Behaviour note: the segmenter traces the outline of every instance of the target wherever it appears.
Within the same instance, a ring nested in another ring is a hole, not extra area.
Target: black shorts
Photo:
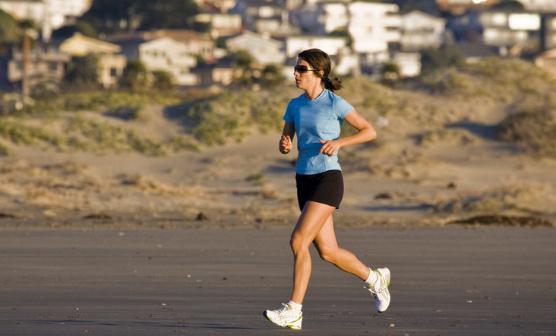
[[[312,201],[325,204],[339,208],[343,195],[344,189],[342,172],[339,170],[331,170],[321,173],[309,175],[296,174],[296,182],[298,202],[301,211],[307,201]]]

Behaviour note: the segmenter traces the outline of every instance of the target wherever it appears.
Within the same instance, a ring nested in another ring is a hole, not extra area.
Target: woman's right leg
[[[311,273],[311,258],[309,250],[311,244],[317,235],[321,230],[327,219],[331,216],[335,209],[335,207],[328,205],[311,201],[307,201],[292,234],[290,243],[294,258],[293,285],[291,299],[294,303],[302,304],[308,285]]]
[[[333,224],[333,218],[332,215],[326,220],[321,230],[317,234],[314,241],[314,244],[323,260],[330,262],[342,270],[358,277],[364,281],[368,279],[370,271],[369,267],[364,264],[351,252],[338,246]]]

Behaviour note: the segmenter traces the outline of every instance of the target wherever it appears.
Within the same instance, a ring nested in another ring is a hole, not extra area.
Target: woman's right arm
[[[295,129],[293,124],[288,122],[285,122],[283,129],[281,138],[279,144],[279,151],[283,154],[287,154],[291,151],[292,143],[295,133]]]

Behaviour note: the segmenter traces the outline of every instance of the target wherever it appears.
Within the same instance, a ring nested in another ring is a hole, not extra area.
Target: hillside
[[[0,117],[0,152],[4,153],[0,174],[0,214],[5,225],[91,225],[194,225],[255,226],[290,224],[297,213],[291,156],[281,156],[276,149],[283,111],[288,100],[300,94],[290,83],[281,87],[254,92],[247,90],[224,91],[218,94],[187,94],[69,93],[45,100],[18,114]],[[524,61],[488,59],[477,64],[437,71],[418,79],[382,85],[363,77],[346,79],[344,89],[338,92],[377,127],[379,138],[375,143],[343,149],[340,157],[346,180],[346,195],[338,217],[343,219],[339,225],[359,226],[380,223],[415,225],[430,224],[439,225],[471,218],[504,224],[545,225],[556,219],[552,206],[556,200],[556,176],[552,173],[556,167],[556,82],[542,71]],[[354,131],[345,125],[345,134]]]

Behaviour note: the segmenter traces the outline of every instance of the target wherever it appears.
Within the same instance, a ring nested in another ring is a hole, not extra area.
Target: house
[[[541,33],[541,15],[537,13],[504,9],[492,9],[481,13],[480,20],[483,26],[483,40],[485,44],[498,47],[501,55],[509,55],[518,56],[525,50],[538,49]]]
[[[398,66],[399,70],[399,75],[402,77],[414,77],[418,76],[421,72],[421,66],[422,66],[420,57],[421,57],[420,53],[412,52],[396,52],[392,58],[392,62]]]
[[[420,11],[411,11],[411,12],[401,15],[401,45],[403,50],[410,51],[414,51],[433,48],[438,48],[444,41],[446,20],[441,18],[430,15]]]
[[[65,66],[70,60],[70,56],[59,52],[52,48],[39,46],[31,50],[29,57],[28,70],[29,87],[33,87],[41,83],[57,84],[61,82],[65,74]],[[22,51],[18,49],[13,49],[7,64],[7,79],[12,85],[16,84],[20,84],[23,79],[23,73],[24,69],[23,62],[24,60]]]
[[[285,60],[285,55],[283,51],[283,42],[266,37],[252,32],[247,31],[239,35],[231,38],[226,41],[227,48],[232,51],[244,50],[250,53],[259,65],[274,64],[283,64]]]
[[[535,60],[535,64],[539,67],[545,70],[550,73],[550,74],[556,78],[556,48],[546,51],[538,56]]]
[[[0,0],[0,8],[18,20],[28,19],[33,21],[39,25],[42,33],[42,37],[44,41],[49,41],[53,30],[57,29],[69,23],[73,22],[77,18],[83,15],[92,5],[92,0]]]
[[[240,15],[241,15],[243,26],[247,29],[261,34],[274,35],[287,35],[297,31],[290,23],[288,6],[288,1],[282,0],[239,0],[236,5],[231,11]]]
[[[142,62],[149,71],[165,71],[171,74],[176,84],[185,86],[196,85],[198,80],[195,74],[191,73],[191,69],[197,65],[197,59],[192,52],[192,46],[169,37],[158,37],[157,33],[139,32],[132,33],[114,34],[107,36],[107,40],[121,47],[122,53],[126,56],[128,60],[138,60]]]
[[[145,32],[141,36],[146,41],[166,37],[182,43],[186,46],[188,54],[199,56],[206,61],[212,61],[215,57],[215,44],[211,37],[205,34],[190,30],[178,29],[163,29]]]
[[[59,48],[61,52],[74,57],[82,57],[88,55],[95,55],[98,60],[98,76],[99,82],[103,87],[107,88],[115,86],[123,73],[128,61],[125,56],[120,54],[122,48],[115,44],[85,36],[79,33],[77,33],[65,40],[60,44]]]
[[[495,4],[499,2],[499,0],[437,0],[437,4],[439,9],[444,12],[449,12],[455,15],[459,15],[470,9],[475,9],[482,10],[486,9]]]
[[[304,50],[312,48],[318,48],[333,56],[337,55],[341,49],[344,49],[347,45],[347,38],[343,37],[312,35],[300,35],[298,36],[289,36],[285,38],[285,42],[286,56],[289,58],[296,58],[298,53]]]
[[[198,65],[193,71],[198,77],[198,85],[205,86],[212,86],[216,85],[221,86],[227,86],[231,84],[239,75],[238,70],[235,66],[232,59],[228,57],[225,57],[213,63],[205,64]]]
[[[401,43],[401,19],[399,15],[399,8],[396,4],[386,3],[360,2],[353,2],[348,5],[349,14],[350,18],[348,26],[348,31],[354,41],[352,47],[355,52],[363,54],[378,54],[388,52],[390,45]]]
[[[542,35],[543,37],[542,42],[543,44],[542,49],[545,50],[549,49],[556,48],[556,14],[554,15],[543,15],[542,22]]]
[[[139,59],[149,71],[165,71],[171,74],[176,84],[185,86],[196,85],[198,81],[197,76],[191,72],[191,69],[196,66],[197,62],[195,57],[189,54],[187,46],[183,43],[179,42],[167,37],[166,37],[143,42],[138,45],[138,51]]]
[[[203,13],[195,16],[194,21],[199,24],[204,24],[209,26],[210,32],[211,37],[215,39],[222,36],[228,36],[237,34],[242,31],[242,20],[240,14],[214,13]]]
[[[197,5],[204,8],[209,10],[211,12],[227,13],[228,12],[233,8],[236,6],[236,0],[194,0]]]
[[[529,11],[542,12],[552,12],[552,13],[556,12],[556,1],[552,0],[516,0],[519,1],[522,5],[523,3],[524,8]]]

